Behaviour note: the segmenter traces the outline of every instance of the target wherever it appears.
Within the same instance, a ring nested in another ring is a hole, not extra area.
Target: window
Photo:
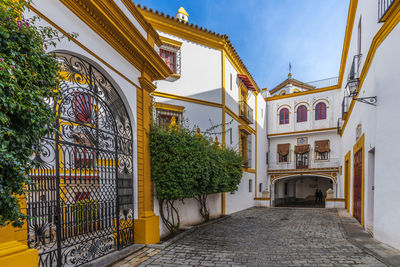
[[[93,122],[92,115],[92,99],[90,95],[85,93],[79,92],[75,92],[74,95],[74,110],[75,120],[76,122],[87,123],[91,123]]]
[[[308,168],[308,158],[309,154],[308,153],[304,153],[302,154],[296,154],[296,168],[299,169],[304,169]]]
[[[290,143],[285,143],[287,144],[279,144],[277,145],[278,161],[280,163],[288,163],[289,161]]]
[[[259,183],[259,192],[262,192],[262,189],[263,183]]]
[[[288,124],[289,122],[289,110],[286,108],[282,108],[284,109],[281,109],[279,114],[280,118],[280,124]]]
[[[229,135],[230,143],[232,146],[233,141],[233,137],[232,128],[229,129]]]
[[[279,155],[279,161],[280,163],[284,163],[288,162],[288,154],[283,156],[280,154]]]
[[[156,114],[157,122],[160,127],[167,127],[171,124],[172,120],[172,119],[174,116],[177,124],[181,122],[182,117],[182,113],[181,111],[169,110],[157,108],[156,110]]]
[[[240,133],[240,149],[241,155],[243,159],[243,167],[247,168],[251,168],[252,165],[251,162],[252,151],[251,150],[252,147],[251,138],[252,140],[251,135],[249,135],[246,133],[242,131]]]
[[[307,121],[307,107],[304,105],[302,105],[297,108],[297,122],[303,122]]]
[[[252,179],[249,179],[249,192],[252,192]]]
[[[324,102],[320,102],[316,105],[315,112],[315,120],[321,120],[326,119],[326,104]]]
[[[285,196],[288,195],[288,183],[284,183],[284,194]]]
[[[329,155],[328,153],[330,152],[316,152],[316,160],[328,160],[328,155]]]
[[[177,73],[177,64],[176,55],[177,53],[168,49],[168,50],[164,47],[162,48],[160,48],[160,55],[166,63],[174,73]]]
[[[315,141],[314,149],[315,151],[315,159],[318,160],[329,160],[330,145],[330,141],[328,140],[319,140]]]

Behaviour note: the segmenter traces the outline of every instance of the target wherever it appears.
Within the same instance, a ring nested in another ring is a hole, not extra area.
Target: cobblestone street
[[[340,226],[340,217],[335,209],[310,209],[276,208],[271,209],[259,208],[252,208],[235,214],[224,220],[202,227],[163,250],[158,251],[153,249],[149,252],[145,251],[145,258],[139,261],[136,257],[127,258],[115,266],[176,266],[387,266],[375,258],[347,241]]]

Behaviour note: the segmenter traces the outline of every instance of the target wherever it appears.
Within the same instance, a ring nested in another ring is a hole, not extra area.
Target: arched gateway
[[[132,129],[128,115],[121,98],[112,84],[101,71],[84,59],[65,53],[57,53],[57,57],[62,65],[62,79],[59,99],[47,101],[58,112],[59,118],[57,124],[58,132],[41,140],[42,152],[34,156],[37,166],[30,173],[32,184],[28,185],[27,201],[28,229],[28,246],[39,250],[39,266],[73,266],[82,264],[133,243],[133,174]]]
[[[322,175],[317,175],[310,173],[311,174],[297,175],[283,175],[274,179],[273,180],[271,186],[271,204],[275,207],[283,206],[296,207],[325,207],[325,199],[327,190],[331,188],[333,192],[336,192],[336,176]],[[316,190],[321,190],[323,195],[320,200],[316,199],[315,194]]]

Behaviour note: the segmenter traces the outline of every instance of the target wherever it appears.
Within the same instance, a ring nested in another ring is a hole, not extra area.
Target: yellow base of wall
[[[144,217],[139,218],[134,221],[134,242],[138,244],[155,244],[159,242],[160,241],[159,222],[159,216],[157,216],[153,213],[152,215]]]
[[[15,241],[8,241],[10,242],[0,243],[0,266],[15,267],[38,267],[38,251],[35,249],[30,249],[25,245],[19,242]]]

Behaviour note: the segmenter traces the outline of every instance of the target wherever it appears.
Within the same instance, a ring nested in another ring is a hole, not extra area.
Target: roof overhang
[[[242,81],[245,86],[246,86],[247,90],[255,92],[257,91],[256,87],[253,85],[248,76],[241,74],[237,74],[238,78]]]

